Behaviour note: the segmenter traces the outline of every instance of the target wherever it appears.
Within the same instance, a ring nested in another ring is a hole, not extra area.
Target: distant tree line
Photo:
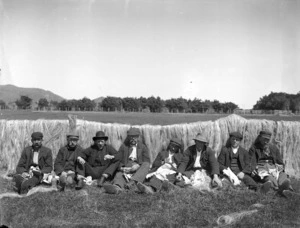
[[[254,106],[253,105],[253,110],[284,110],[291,111],[294,113],[299,113],[300,111],[300,91],[296,94],[291,94],[279,92],[276,93],[272,92],[268,95],[266,95],[260,98]]]
[[[108,96],[98,103],[85,97],[82,99],[63,100],[59,102],[55,101],[49,101],[45,98],[41,98],[38,102],[33,103],[32,99],[27,96],[21,96],[18,100],[15,101],[16,108],[21,109],[55,110],[68,111],[115,111],[138,112],[150,112],[157,113],[161,112],[184,113],[232,113],[238,106],[231,102],[222,103],[217,100],[209,101],[211,100],[203,100],[196,98],[192,99],[179,98],[175,98],[164,100],[159,97],[152,96],[147,98],[143,97],[136,98],[130,97],[126,97],[124,98]],[[0,106],[2,109],[7,107],[6,103],[0,101]]]

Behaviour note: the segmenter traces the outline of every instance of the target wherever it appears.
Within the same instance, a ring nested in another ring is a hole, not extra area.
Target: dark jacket
[[[150,165],[150,160],[149,151],[148,149],[142,142],[138,141],[137,146],[137,163],[140,165],[145,162],[149,163]],[[130,146],[127,144],[123,143],[119,149],[118,154],[118,158],[120,161],[119,169],[121,167],[127,166],[125,165],[128,163],[130,154],[129,149],[130,151]]]
[[[64,171],[74,171],[75,173],[75,170],[77,158],[82,151],[83,150],[81,146],[77,145],[74,151],[70,150],[69,149],[67,145],[62,147],[61,147],[58,152],[57,156],[54,163],[54,170],[57,175],[59,175]]]
[[[51,149],[43,146],[39,149],[38,164],[38,165],[42,173],[50,173],[53,169],[53,160],[52,153]],[[16,168],[16,173],[21,174],[24,172],[29,172],[30,168],[33,164],[33,151],[32,146],[27,146],[29,147],[24,148]]]
[[[100,150],[96,147],[98,146],[93,145],[86,149],[82,151],[81,152],[79,156],[83,158],[91,167],[105,166],[116,159],[110,160],[111,159],[104,160],[104,156],[107,155],[112,155],[116,156],[117,152],[111,145],[105,144],[102,150]]]
[[[152,167],[149,173],[154,172],[161,166],[165,163],[165,159],[169,157],[169,152],[167,151],[161,151],[156,157],[152,165]],[[176,153],[173,155],[174,161],[177,166],[177,168],[182,160],[183,156],[183,154],[182,153]]]
[[[238,152],[238,162],[242,172],[247,174],[251,174],[250,165],[249,155],[248,151],[240,146],[239,145]],[[231,166],[231,156],[232,148],[230,147],[223,147],[218,157],[218,160],[221,172],[225,169]]]
[[[251,172],[255,170],[259,160],[264,156],[264,153],[262,148],[258,143],[254,143],[250,148],[249,150],[250,162],[250,168]],[[277,163],[275,164],[283,165],[284,168],[284,165],[283,160],[278,148],[274,145],[271,144],[269,145],[270,153],[269,157],[272,158],[273,162],[273,164]]]
[[[206,170],[212,175],[217,174],[219,174],[219,165],[214,151],[209,147],[205,147],[201,154],[200,161],[201,167]],[[196,158],[197,154],[196,145],[192,145],[185,150],[183,154],[183,158],[178,168],[178,172],[182,173],[185,171],[189,171],[193,170],[193,168]]]

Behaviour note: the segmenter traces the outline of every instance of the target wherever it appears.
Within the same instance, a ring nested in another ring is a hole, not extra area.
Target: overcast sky
[[[127,0],[0,0],[0,50],[1,84],[12,84],[22,87],[36,87],[49,90],[67,99],[80,99],[86,97],[93,99],[101,96],[140,97],[159,96],[163,99],[182,97],[187,98],[216,99],[222,102],[234,102],[242,108],[252,108],[259,98],[272,92],[297,93],[300,89],[300,48],[299,44],[300,34],[300,0]]]

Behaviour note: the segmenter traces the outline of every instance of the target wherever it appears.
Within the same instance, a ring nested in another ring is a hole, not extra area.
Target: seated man
[[[144,185],[140,181],[137,185],[138,189],[143,193],[152,194],[156,191],[161,190],[163,186],[163,188],[168,189],[168,182],[174,185],[176,178],[177,168],[183,157],[182,152],[182,147],[181,140],[177,138],[172,138],[166,150],[160,152],[157,156],[152,165],[152,167],[149,173],[146,177],[147,179]]]
[[[248,151],[241,147],[240,143],[243,138],[242,134],[238,132],[231,132],[228,144],[222,148],[220,153],[218,157],[218,160],[220,168],[220,172],[227,176],[231,182],[235,185],[239,185],[241,180],[248,188],[256,191],[258,186],[256,182],[251,178],[250,164]]]
[[[283,160],[278,148],[274,145],[270,143],[270,141],[272,134],[270,131],[261,131],[254,143],[249,150],[250,160],[250,165],[253,178],[255,181],[263,183],[264,193],[268,192],[272,188],[280,194],[284,194],[288,191],[292,189],[290,182],[287,175],[284,171],[284,165]]]
[[[194,137],[195,144],[189,147],[184,151],[183,155],[183,159],[178,168],[178,172],[177,179],[182,180],[184,174],[187,178],[191,178],[195,171],[204,169],[207,173],[212,179],[212,187],[222,187],[222,183],[218,176],[219,172],[219,165],[215,153],[211,148],[207,146],[208,144],[206,137],[198,133],[195,139]],[[185,181],[182,181],[175,183],[183,187]]]
[[[138,190],[136,185],[139,181],[142,183],[145,179],[150,167],[150,163],[149,152],[147,148],[139,139],[140,132],[138,128],[130,128],[127,133],[127,137],[124,142],[121,146],[118,153],[118,157],[120,161],[119,170],[116,175],[113,181],[113,184],[108,184],[103,186],[107,193],[113,194],[117,194],[124,190],[125,188],[131,190]]]
[[[105,144],[108,138],[103,131],[98,131],[95,137],[93,137],[94,144],[88,148],[82,151],[77,159],[78,159],[77,174],[78,182],[75,188],[78,190],[82,188],[84,183],[83,182],[83,177],[91,176],[93,179],[97,179],[97,186],[101,187],[106,179],[112,179],[119,165],[119,161],[114,158],[117,152],[111,145]]]
[[[16,191],[20,194],[24,194],[28,192],[32,188],[36,186],[46,177],[50,174],[53,168],[53,161],[51,149],[43,146],[42,147],[43,135],[41,132],[34,132],[31,136],[32,145],[24,148],[16,168],[16,174],[14,178],[16,185]]]
[[[59,183],[61,187],[61,191],[65,189],[65,186],[69,187],[73,186],[73,183],[75,183],[75,175],[77,162],[77,158],[82,151],[82,147],[78,144],[79,136],[80,135],[71,133],[67,135],[67,145],[64,146],[59,149],[57,156],[54,163],[54,169],[55,173],[59,176]]]

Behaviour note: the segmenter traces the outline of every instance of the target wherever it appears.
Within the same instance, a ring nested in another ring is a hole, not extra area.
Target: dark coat
[[[169,152],[167,151],[161,151],[156,157],[152,165],[150,172],[154,172],[161,166],[165,163],[165,159],[169,157]],[[177,166],[177,168],[182,160],[183,156],[183,154],[182,153],[176,153],[173,155],[174,161]]]
[[[258,143],[254,143],[250,148],[249,150],[250,162],[250,168],[251,172],[255,170],[259,160],[264,156],[264,154],[263,149],[259,145]],[[273,163],[275,164],[283,165],[284,168],[284,165],[283,160],[278,148],[275,145],[271,144],[269,146],[270,152],[270,156],[273,160]]]
[[[209,147],[205,147],[201,154],[200,161],[201,167],[206,170],[212,175],[217,174],[219,174],[219,164],[216,157],[215,152]],[[183,154],[183,158],[178,168],[178,172],[182,173],[185,171],[189,171],[193,170],[193,168],[196,158],[197,154],[196,145],[192,145],[185,150]]]
[[[43,146],[39,149],[38,164],[38,165],[42,173],[50,173],[53,169],[53,160],[52,153],[51,149]],[[30,168],[33,164],[33,150],[32,146],[27,146],[23,151],[20,158],[16,168],[16,173],[21,174],[24,172],[29,172]]]
[[[137,163],[140,165],[145,162],[149,163],[150,165],[150,160],[149,151],[147,147],[142,142],[138,141],[137,146]],[[130,151],[130,146],[127,144],[123,143],[119,149],[118,154],[118,158],[120,161],[119,169],[121,167],[127,166],[125,165],[128,163],[130,154],[129,149]]]
[[[244,173],[251,174],[250,165],[249,155],[248,151],[240,146],[238,149],[238,163],[242,170],[239,171],[242,171]],[[230,147],[223,147],[218,157],[218,160],[221,172],[225,169],[231,166],[231,156],[232,148]]]
[[[77,145],[75,150],[73,151],[68,149],[68,145],[61,147],[58,153],[54,163],[54,170],[57,175],[59,175],[64,171],[74,171],[75,173],[75,170],[77,158],[82,151],[83,150],[81,146]]]
[[[102,150],[100,150],[96,147],[98,146],[93,145],[86,149],[82,151],[81,152],[79,156],[81,157],[92,167],[106,166],[113,161],[115,161],[116,157],[115,158],[111,160],[111,159],[104,160],[104,156],[107,155],[112,155],[116,156],[117,152],[111,145],[106,144],[106,146],[105,144]]]

